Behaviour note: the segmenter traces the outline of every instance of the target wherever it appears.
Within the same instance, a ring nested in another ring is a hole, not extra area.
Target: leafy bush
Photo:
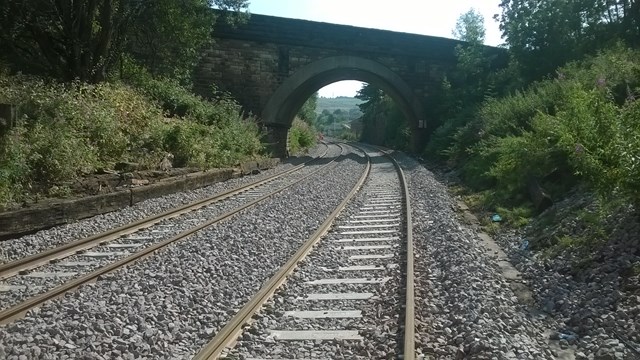
[[[88,174],[99,168],[110,168],[118,161],[134,161],[149,169],[155,167],[167,151],[175,156],[175,166],[192,166],[204,168],[234,165],[248,159],[258,157],[262,149],[258,127],[251,119],[243,120],[236,106],[216,105],[192,96],[195,106],[209,114],[204,118],[189,112],[184,116],[166,120],[161,109],[142,92],[120,83],[103,83],[98,85],[49,83],[37,78],[21,76],[10,77],[5,74],[0,76],[0,103],[16,104],[20,116],[14,127],[0,139],[0,206],[22,201],[30,194],[59,192],[60,186],[83,174]],[[172,83],[157,82],[167,89],[174,89]],[[210,114],[216,114],[220,119],[214,119]]]
[[[291,154],[296,154],[307,150],[316,144],[317,140],[317,136],[316,132],[312,126],[296,117],[293,122],[288,134],[288,147]]]
[[[238,121],[231,122],[229,126],[224,127],[208,126],[192,121],[172,120],[167,123],[160,133],[165,150],[174,154],[174,166],[189,166],[203,168],[226,166],[237,164],[251,157],[257,157],[262,148],[258,127],[252,122],[238,119]]]
[[[358,137],[359,138],[353,131],[345,130],[338,134],[338,138],[347,141],[354,141],[352,142],[358,141]]]
[[[214,104],[205,100],[201,97],[194,94],[188,89],[182,87],[177,80],[153,78],[145,69],[136,65],[130,61],[125,61],[124,71],[122,75],[124,81],[138,89],[144,94],[158,103],[167,117],[187,117],[200,123],[207,125],[221,125],[226,124],[229,119],[235,119],[237,114],[241,111],[241,107],[226,94],[218,94],[214,86],[214,93],[219,95]]]
[[[622,191],[635,202],[636,205],[640,205],[640,100],[634,100],[626,103],[620,116],[620,130],[621,138],[618,143],[617,152],[620,157],[620,180],[619,185]]]
[[[586,184],[604,198],[617,193],[640,205],[640,122],[640,105],[635,98],[640,82],[640,53],[619,47],[587,60],[570,64],[558,70],[558,78],[535,83],[526,90],[503,98],[486,100],[472,120],[456,129],[456,122],[438,130],[429,151],[437,149],[462,167],[462,176],[466,182],[477,190],[493,188],[493,198],[497,204],[514,205],[524,203],[527,197],[527,183],[531,177],[541,181],[544,187],[561,194],[578,182]],[[453,144],[445,149],[440,148],[447,145],[446,135],[450,136]]]
[[[17,123],[4,138],[0,147],[0,162],[2,166],[2,192],[0,204],[19,200],[25,192],[47,192],[52,185],[74,179],[81,173],[89,173],[100,167],[107,167],[120,160],[134,160],[144,156],[137,140],[154,121],[162,121],[161,113],[139,95],[127,88],[107,84],[92,86],[75,83],[64,85],[56,83],[46,83],[39,79],[18,76],[10,78],[6,76],[0,78],[0,102],[17,105],[20,115]]]
[[[512,95],[501,98],[492,98],[487,100],[474,116],[470,114],[471,121],[465,123],[453,136],[453,145],[448,151],[456,160],[464,156],[470,148],[484,140],[511,135],[518,136],[524,131],[530,128],[530,123],[533,117],[540,112],[547,113],[554,113],[556,103],[562,102],[565,84],[560,82],[549,81],[535,84],[527,92],[517,92]]]

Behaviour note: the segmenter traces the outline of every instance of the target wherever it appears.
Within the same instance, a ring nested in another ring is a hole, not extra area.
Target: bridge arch
[[[278,146],[272,153],[277,156],[284,154],[288,129],[297,110],[313,92],[330,83],[342,80],[359,80],[373,84],[382,89],[394,99],[406,116],[412,131],[410,149],[419,150],[428,136],[422,104],[428,104],[439,88],[443,77],[457,62],[455,48],[463,42],[443,38],[303,20],[252,14],[246,23],[235,26],[222,21],[216,22],[213,34],[215,41],[206,49],[194,73],[194,90],[204,97],[213,97],[212,84],[216,85],[218,91],[229,93],[240,103],[245,111],[260,116],[263,122],[271,131],[267,141]],[[508,59],[505,49],[487,48],[488,54],[495,55],[494,66],[504,66]]]
[[[386,66],[376,61],[356,56],[333,56],[314,61],[302,67],[282,82],[267,102],[261,114],[263,124],[267,127],[269,134],[269,141],[275,154],[283,154],[286,149],[286,137],[290,126],[297,112],[307,99],[315,92],[326,85],[343,80],[356,80],[366,82],[377,86],[391,96],[405,116],[412,128],[416,128],[419,121],[424,121],[424,112],[419,98],[415,96],[409,85],[398,75]]]

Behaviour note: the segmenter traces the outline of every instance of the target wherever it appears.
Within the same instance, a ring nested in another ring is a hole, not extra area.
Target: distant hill
[[[360,109],[356,106],[362,102],[362,100],[351,97],[343,97],[329,98],[319,97],[317,101],[316,109],[316,113],[319,114],[325,109],[332,113],[336,110],[340,109],[345,112],[349,113],[350,109]]]

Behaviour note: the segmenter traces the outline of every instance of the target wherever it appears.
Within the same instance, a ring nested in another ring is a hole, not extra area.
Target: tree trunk
[[[538,212],[542,212],[554,204],[551,198],[541,186],[536,178],[532,176],[530,176],[527,181],[527,185],[529,196]]]

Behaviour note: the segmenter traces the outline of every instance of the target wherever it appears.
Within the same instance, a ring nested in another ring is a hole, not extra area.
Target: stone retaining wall
[[[52,199],[21,209],[0,213],[0,239],[6,239],[48,228],[55,226],[124,208],[145,200],[158,197],[177,192],[201,188],[215,183],[250,174],[257,171],[274,167],[279,164],[279,159],[265,159],[258,161],[253,161],[242,164],[237,168],[217,169],[189,174],[160,180],[149,185],[130,188],[104,194],[73,199]]]

